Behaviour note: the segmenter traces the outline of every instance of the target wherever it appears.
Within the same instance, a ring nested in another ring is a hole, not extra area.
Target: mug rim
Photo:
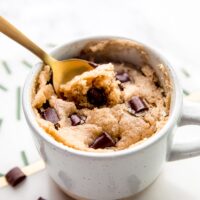
[[[36,120],[31,104],[31,94],[30,94],[35,77],[40,70],[42,66],[41,65],[36,65],[32,68],[25,81],[23,90],[22,99],[22,104],[24,113],[28,124],[33,131],[37,135],[49,144],[55,147],[60,151],[73,154],[77,156],[89,157],[100,158],[104,158],[117,157],[124,156],[130,154],[135,153],[152,145],[161,139],[173,126],[179,119],[182,105],[182,90],[179,83],[176,73],[173,68],[165,58],[153,48],[140,42],[136,40],[124,37],[112,36],[96,36],[94,37],[87,37],[73,40],[57,47],[50,51],[51,56],[52,55],[58,54],[62,54],[58,52],[67,46],[77,42],[79,43],[86,41],[109,39],[117,39],[128,40],[136,43],[137,44],[142,46],[150,51],[161,59],[163,63],[165,63],[169,71],[170,80],[171,80],[173,87],[171,98],[171,103],[170,108],[171,112],[169,117],[165,125],[157,133],[152,135],[146,140],[132,147],[121,150],[110,152],[95,152],[83,151],[72,148],[57,141],[51,136],[44,131],[39,125]]]

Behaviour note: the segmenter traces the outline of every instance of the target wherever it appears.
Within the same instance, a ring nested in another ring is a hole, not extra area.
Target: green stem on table
[[[23,163],[25,166],[29,165],[29,160],[28,162],[27,156],[25,152],[26,151],[21,151],[21,156]]]
[[[189,78],[190,76],[189,72],[184,68],[181,68],[182,73],[186,76],[185,77]]]
[[[186,97],[187,96],[190,94],[187,90],[183,89],[183,93]]]
[[[4,86],[0,84],[0,88],[1,90],[6,92],[7,91],[9,90]]]
[[[46,46],[52,48],[58,46],[55,44],[51,43],[47,43]]]
[[[22,63],[23,64],[27,67],[30,68],[32,68],[32,66],[28,61],[24,60],[21,61]]]
[[[3,119],[0,119],[0,128],[3,122]]]
[[[21,116],[21,89],[22,88],[18,87],[16,89],[16,116],[17,120],[20,120]]]
[[[8,74],[11,74],[11,70],[7,62],[6,61],[2,61],[2,65],[3,65],[5,69]]]

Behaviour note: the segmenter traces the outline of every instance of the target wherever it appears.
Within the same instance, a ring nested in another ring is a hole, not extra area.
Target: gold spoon
[[[44,63],[50,66],[53,72],[53,85],[55,90],[58,95],[59,93],[59,87],[60,85],[65,83],[70,80],[75,76],[80,74],[86,71],[92,70],[93,68],[89,63],[88,61],[79,59],[69,59],[61,61],[59,61],[52,57],[34,43],[16,28],[5,19],[1,16],[0,17],[0,31],[26,48],[41,59]]]

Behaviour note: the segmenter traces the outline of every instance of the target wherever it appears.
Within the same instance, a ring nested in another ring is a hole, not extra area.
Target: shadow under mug
[[[118,40],[127,41],[132,44],[130,49],[125,47],[120,49],[114,48],[110,52],[108,56],[122,60],[122,61],[132,63],[138,66],[144,64],[144,57],[141,53],[141,49],[148,56],[147,63],[155,69],[159,78],[163,75],[159,70],[158,65],[163,64],[167,71],[172,85],[172,93],[170,113],[169,119],[164,127],[158,132],[145,141],[135,147],[115,152],[104,153],[86,152],[70,148],[59,143],[46,133],[37,123],[31,105],[32,88],[35,79],[38,73],[41,69],[41,65],[37,65],[32,69],[25,82],[23,93],[23,107],[26,119],[32,132],[37,148],[45,162],[47,170],[49,174],[62,190],[72,197],[78,199],[90,199],[107,200],[125,198],[136,194],[143,190],[153,182],[159,174],[163,165],[166,161],[170,161],[195,156],[200,154],[200,141],[177,144],[173,139],[175,129],[179,126],[190,124],[200,124],[200,106],[196,103],[185,102],[182,107],[182,92],[176,74],[171,66],[161,55],[145,45],[133,40],[117,37],[112,37],[97,37],[78,40],[65,44],[55,49],[51,54],[58,59],[63,59],[76,57],[88,42],[98,42],[104,40]]]

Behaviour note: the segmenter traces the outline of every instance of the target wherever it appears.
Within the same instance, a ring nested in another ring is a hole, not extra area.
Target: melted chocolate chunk
[[[6,179],[9,184],[14,187],[23,181],[26,177],[26,175],[22,172],[20,168],[16,167],[15,167],[9,171],[5,176]]]
[[[161,93],[163,97],[166,97],[166,95],[165,91],[162,91]]]
[[[87,99],[89,103],[93,104],[93,105],[98,107],[101,106],[105,105],[107,102],[107,98],[105,92],[103,88],[92,88],[88,90],[87,95]]]
[[[123,85],[121,84],[118,85],[121,91],[125,90],[124,89]]]
[[[148,108],[142,99],[143,98],[141,98],[137,96],[133,97],[132,98],[129,102],[129,104],[131,108],[131,109],[135,111],[135,113],[141,112],[147,110],[148,110]]]
[[[92,148],[96,149],[101,148],[103,148],[115,146],[116,143],[113,139],[108,133],[104,132],[102,134],[97,137],[89,147]]]
[[[86,117],[84,116],[79,116],[79,115],[75,113],[71,115],[70,118],[72,126],[80,125],[81,124],[85,123]]]
[[[64,94],[63,92],[59,92],[61,93],[59,94],[61,99],[63,100],[67,100],[67,99]]]
[[[46,109],[50,107],[49,101],[45,101],[47,102],[43,104],[42,107],[42,108]]]
[[[60,124],[59,123],[55,123],[57,124],[54,124],[55,129],[58,130],[60,128]]]
[[[43,113],[43,116],[45,120],[52,122],[54,124],[58,123],[59,119],[55,109],[53,108],[49,108],[51,107],[47,108]]]
[[[38,111],[42,117],[43,118],[45,118],[44,115],[45,110],[50,107],[49,101],[46,101],[42,106],[42,107],[38,109]]]
[[[159,87],[161,86],[159,81],[156,81],[155,83],[156,87],[160,88]]]
[[[75,126],[80,124],[81,122],[81,118],[76,114],[72,114],[70,117],[71,122],[72,126]]]
[[[130,81],[130,79],[128,73],[124,72],[118,72],[116,75],[116,79],[120,81],[122,83]]]

